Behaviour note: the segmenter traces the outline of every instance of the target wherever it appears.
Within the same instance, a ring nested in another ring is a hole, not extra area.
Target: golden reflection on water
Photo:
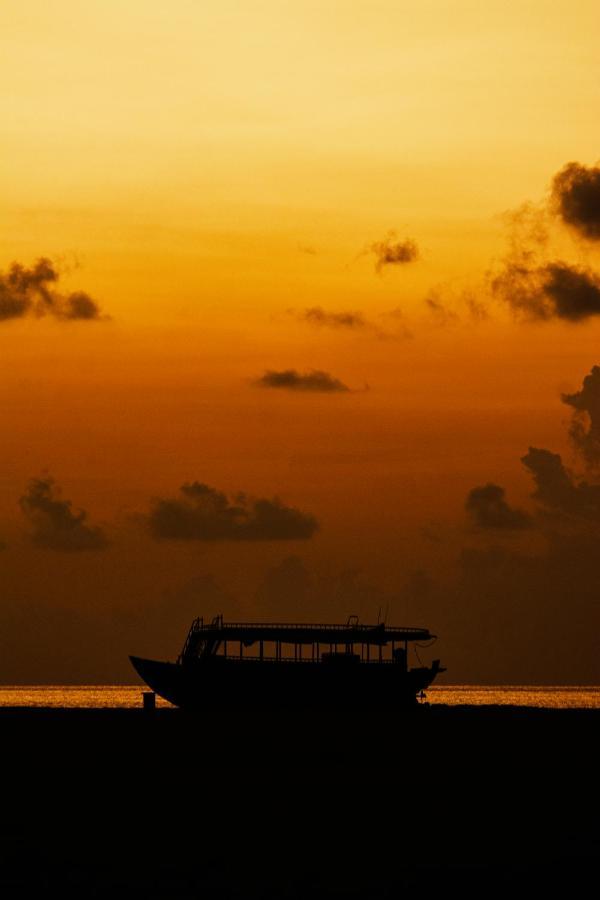
[[[438,686],[427,691],[427,702],[454,705],[486,705],[490,704],[562,709],[571,708],[600,708],[600,687],[588,686],[484,686],[459,685],[457,686]]]
[[[591,708],[600,709],[600,687],[577,686],[486,686],[457,685],[434,687],[427,692],[426,699],[429,703],[455,705],[483,705],[494,704],[563,709],[570,708]],[[113,709],[141,708],[142,703],[142,685],[91,686],[29,685],[0,687],[0,707],[108,708]],[[157,697],[157,707],[170,707],[169,703]]]
[[[100,708],[119,709],[142,707],[142,693],[143,689],[141,685],[108,686],[78,685],[30,685],[26,686],[0,686],[0,707]],[[160,707],[168,707],[172,705],[157,696],[156,705]]]

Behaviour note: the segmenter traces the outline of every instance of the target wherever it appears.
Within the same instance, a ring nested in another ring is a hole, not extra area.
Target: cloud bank
[[[212,541],[271,541],[309,539],[317,531],[318,523],[314,517],[295,508],[286,506],[278,499],[249,498],[246,494],[239,494],[230,499],[225,494],[199,482],[185,483],[180,490],[180,496],[172,499],[159,499],[155,501],[149,516],[149,525],[152,536],[159,539]]]
[[[6,273],[0,272],[0,321],[23,318],[27,316],[41,317],[49,315],[63,321],[81,320],[86,321],[98,320],[104,317],[97,302],[86,293],[81,291],[62,294],[55,288],[60,276],[54,264],[48,258],[39,258],[32,267],[28,268],[14,261]]]

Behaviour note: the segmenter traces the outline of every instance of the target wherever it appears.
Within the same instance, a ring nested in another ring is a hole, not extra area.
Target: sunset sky
[[[2,162],[0,169],[0,682],[133,681],[128,652],[173,658],[196,614],[256,619],[345,621],[349,613],[375,620],[380,606],[397,624],[423,624],[438,633],[448,682],[598,683],[600,480],[600,362],[600,10],[597,2],[464,2],[334,2],[99,0],[6,0],[0,7]],[[561,455],[527,457],[530,446]]]

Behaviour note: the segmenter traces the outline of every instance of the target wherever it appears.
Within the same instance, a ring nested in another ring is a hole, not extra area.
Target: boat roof
[[[427,628],[391,626],[385,623],[371,624],[364,624],[353,621],[343,624],[287,623],[254,623],[224,622],[219,616],[218,620],[205,624],[200,618],[194,623],[193,631],[196,638],[209,641],[224,641],[231,640],[240,641],[246,646],[258,641],[271,641],[289,643],[301,643],[348,644],[359,643],[381,645],[394,641],[427,641],[436,638]]]

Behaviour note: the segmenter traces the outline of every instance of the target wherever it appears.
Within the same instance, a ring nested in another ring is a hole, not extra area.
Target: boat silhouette
[[[443,669],[437,659],[429,666],[408,667],[408,645],[432,641],[436,638],[425,628],[362,624],[356,616],[350,616],[346,624],[260,623],[224,622],[221,615],[206,623],[203,618],[195,618],[176,663],[129,656],[135,670],[152,691],[177,706],[190,709],[247,707],[251,706],[306,707],[399,707],[416,705],[418,698]]]

